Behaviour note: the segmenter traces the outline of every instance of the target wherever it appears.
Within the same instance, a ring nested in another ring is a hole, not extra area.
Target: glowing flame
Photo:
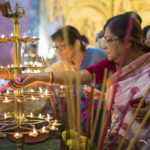
[[[36,129],[34,127],[33,129],[33,134],[36,135],[37,133]]]
[[[47,96],[48,90],[46,88],[45,93],[46,97]]]
[[[40,92],[41,94],[42,92],[42,88],[39,88]]]
[[[6,120],[7,118],[7,114],[5,112],[4,117]]]
[[[7,95],[9,95],[9,90],[7,90]]]
[[[32,38],[36,38],[35,34]]]
[[[39,114],[39,118],[42,118],[42,114]]]
[[[32,98],[32,100],[35,100],[36,99],[33,95]]]
[[[13,33],[11,33],[10,35],[12,38],[13,34]]]
[[[30,114],[31,119],[32,117],[33,119],[33,115],[34,116],[32,112]]]
[[[42,132],[45,132],[45,126],[42,127]]]
[[[53,124],[51,128],[52,128],[53,131],[55,128],[55,126]]]
[[[2,33],[1,38],[4,38],[6,36],[3,34]]]
[[[9,102],[7,97],[5,97],[5,99],[4,103],[8,103]]]

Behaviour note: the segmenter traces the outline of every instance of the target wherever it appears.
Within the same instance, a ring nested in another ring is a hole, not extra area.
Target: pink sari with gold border
[[[111,113],[111,129],[112,133],[116,133],[120,123],[121,117],[123,113],[125,108],[131,99],[131,95],[132,95],[132,96],[132,100],[137,99],[142,97],[148,88],[150,84],[150,52],[143,55],[128,65],[122,68],[120,76],[120,80],[117,84],[117,89],[115,95],[115,97],[113,103],[113,107]],[[129,107],[123,121],[118,133],[123,136],[124,136],[125,133],[127,128],[131,121],[133,116],[132,109],[131,111]],[[113,86],[117,79],[116,79],[118,71],[112,76],[111,80],[111,84],[107,83],[107,90],[106,97],[108,109],[110,108],[110,102],[112,94],[112,90]],[[140,126],[140,123],[135,120],[126,138],[130,141],[134,136]],[[148,127],[143,128],[138,138],[139,140],[147,132],[150,127],[150,125],[146,126]],[[146,104],[150,99],[150,91],[146,97],[145,102]],[[132,94],[134,91],[134,95],[133,95]]]

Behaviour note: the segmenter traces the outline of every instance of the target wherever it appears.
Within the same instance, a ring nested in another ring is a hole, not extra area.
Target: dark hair
[[[88,38],[84,35],[81,35],[81,40],[86,43],[89,44]]]
[[[85,47],[82,42],[80,33],[79,32],[75,27],[68,25],[67,25],[63,27],[58,29],[55,33],[51,35],[51,39],[54,41],[65,41],[67,44],[74,45],[77,39],[78,40],[80,41],[80,47],[81,51],[85,51],[86,50]]]
[[[136,18],[137,20],[141,25],[142,23],[142,19],[138,13],[134,11],[129,11],[131,12],[126,12],[126,14],[133,15],[135,16],[135,20]]]
[[[110,29],[111,31],[111,32],[119,38],[120,42],[123,42],[126,35],[128,25],[130,17],[133,17],[133,25],[131,34],[131,38],[130,39],[131,45],[133,48],[137,48],[138,47],[142,49],[143,51],[148,52],[150,51],[150,48],[149,48],[146,46],[144,38],[143,33],[140,22],[138,20],[136,15],[135,17],[135,12],[131,13],[132,12],[126,12],[128,13],[121,14],[113,17],[109,19],[106,23],[104,27],[104,32],[106,28],[108,25]]]
[[[104,30],[102,30],[97,34],[96,38],[96,42],[97,41],[104,36]]]
[[[144,38],[146,39],[146,37],[147,33],[150,28],[150,26],[145,26],[143,29]]]

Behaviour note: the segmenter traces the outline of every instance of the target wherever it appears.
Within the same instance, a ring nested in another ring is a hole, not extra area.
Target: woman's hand
[[[20,82],[16,81],[15,79],[11,79],[9,83],[8,82],[9,87],[15,90],[22,89],[29,87],[38,86],[42,84],[48,84],[49,80],[49,73],[30,73],[26,74],[21,74],[23,75],[19,76],[20,80]]]
[[[9,87],[15,90],[27,88],[26,87],[33,85],[31,84],[34,84],[35,77],[34,79],[35,75],[36,74],[24,74],[20,76],[17,78],[21,78],[20,79],[19,83],[17,80],[13,79],[11,79],[9,83],[8,82]]]
[[[102,100],[105,96],[105,93],[104,93],[99,90],[95,88],[94,89],[94,100],[99,99],[101,94],[102,94]],[[86,87],[85,89],[84,87],[84,92],[86,97],[89,97],[91,93],[92,90],[91,87]]]
[[[150,109],[150,102],[146,104],[144,105],[146,106],[141,107],[136,116],[136,120],[140,123],[141,123],[149,109]],[[132,106],[131,109],[134,113],[136,110],[137,109]],[[150,122],[150,117],[147,121],[147,123]]]

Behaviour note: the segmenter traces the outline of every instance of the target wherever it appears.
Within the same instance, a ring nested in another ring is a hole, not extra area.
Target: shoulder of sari
[[[134,76],[134,72],[136,69],[136,71],[140,70],[139,71],[142,69],[144,69],[150,66],[150,52],[147,53],[139,57],[135,60],[121,69],[120,76],[120,78],[124,77],[130,73],[131,76],[133,74]],[[109,85],[115,82],[116,82],[118,75],[119,72],[117,70],[116,74],[115,72],[111,78],[108,83],[109,83]]]

